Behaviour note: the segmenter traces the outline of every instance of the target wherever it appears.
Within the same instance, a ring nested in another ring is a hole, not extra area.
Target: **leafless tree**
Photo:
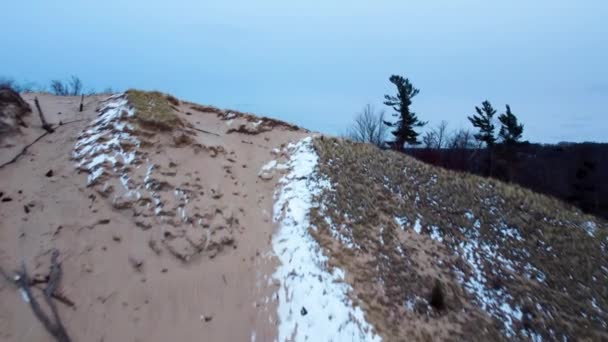
[[[434,130],[432,130],[426,132],[422,139],[422,141],[424,148],[428,149],[435,148],[436,144],[436,135]]]
[[[67,85],[65,85],[62,81],[58,80],[52,80],[50,84],[50,89],[53,94],[59,96],[68,96],[69,92]]]
[[[69,82],[69,86],[70,90],[69,92],[71,96],[76,96],[81,95],[83,88],[83,84],[81,80],[77,77],[73,75],[72,75]]]
[[[448,133],[447,129],[448,125],[448,121],[442,121],[434,128],[433,128],[424,135],[422,140],[425,148],[441,149],[442,148],[447,147]]]
[[[71,76],[70,80],[66,82],[59,80],[51,80],[50,87],[51,91],[54,95],[63,96],[77,96],[82,94],[83,90],[83,84],[81,80],[76,76]]]
[[[461,129],[454,132],[449,139],[446,139],[446,146],[453,149],[470,149],[479,148],[479,143],[475,142],[474,135],[467,129]]]
[[[346,137],[354,141],[370,143],[382,148],[385,144],[388,127],[384,123],[384,111],[376,111],[373,105],[367,104],[359,114],[357,114],[351,127],[349,127],[346,133]]]
[[[437,150],[438,149],[444,148],[447,141],[448,135],[447,129],[448,125],[448,121],[442,120],[433,131],[435,132],[436,146]]]

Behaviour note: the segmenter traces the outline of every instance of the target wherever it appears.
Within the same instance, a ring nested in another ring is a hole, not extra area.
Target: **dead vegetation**
[[[235,117],[241,118],[246,120],[248,124],[241,125],[236,129],[229,129],[226,133],[241,133],[249,135],[255,135],[273,130],[275,128],[282,128],[286,130],[293,131],[304,130],[299,127],[276,119],[265,117],[260,117],[250,114],[234,111],[229,111],[221,117],[224,120],[229,120]]]
[[[239,119],[246,121],[246,124],[241,124],[236,128],[227,129],[227,134],[238,133],[249,135],[257,135],[266,132],[268,132],[277,127],[292,131],[302,130],[307,132],[307,130],[295,125],[279,120],[271,118],[258,116],[234,110],[226,110],[211,106],[194,104],[190,104],[190,108],[201,113],[207,113],[216,114],[221,119],[225,121]]]
[[[129,103],[134,107],[136,114],[136,119],[142,124],[164,130],[171,130],[177,127],[181,127],[183,124],[171,106],[175,103],[179,104],[180,101],[171,96],[166,95],[160,92],[154,91],[149,92],[131,89],[126,92]]]
[[[24,101],[18,93],[9,87],[0,87],[0,140],[4,135],[19,132],[19,127],[26,127],[23,117],[31,112],[31,108],[28,103]]]
[[[608,230],[604,221],[587,215],[557,200],[505,183],[433,167],[392,151],[382,151],[370,145],[325,138],[314,140],[320,158],[319,171],[331,181],[333,189],[322,194],[318,200],[324,204],[310,214],[315,228],[313,235],[329,252],[332,262],[347,270],[354,288],[354,296],[359,299],[368,317],[386,340],[478,340],[529,339],[535,336],[550,340],[569,338],[605,339],[608,319],[608,256]]]
[[[73,308],[75,304],[61,294],[58,290],[62,276],[62,271],[61,264],[58,260],[59,254],[58,250],[53,250],[51,257],[51,264],[48,276],[41,279],[31,279],[26,268],[25,263],[22,264],[21,270],[17,271],[14,277],[11,277],[1,269],[0,270],[6,280],[13,282],[18,288],[24,300],[28,303],[37,319],[40,321],[49,334],[54,337],[57,342],[67,342],[71,341],[62,322],[53,298]],[[32,289],[35,285],[46,283],[46,287],[41,292],[44,300],[50,311],[50,316],[41,306]]]
[[[220,115],[226,113],[222,109],[212,106],[201,105],[195,104],[191,104],[190,107],[193,110],[203,113],[211,113]]]

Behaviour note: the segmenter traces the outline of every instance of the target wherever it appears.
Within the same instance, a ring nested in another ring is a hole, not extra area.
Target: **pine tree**
[[[395,129],[391,132],[395,137],[394,141],[388,143],[395,149],[403,150],[405,142],[413,145],[421,143],[418,140],[419,133],[414,130],[415,127],[423,127],[426,123],[419,120],[416,114],[409,109],[413,98],[419,93],[419,89],[415,88],[408,79],[398,75],[392,75],[388,80],[397,87],[397,96],[385,95],[385,99],[384,104],[393,108],[397,112],[392,115],[397,117],[397,121],[393,123],[385,121],[384,124]]]
[[[523,125],[518,123],[517,117],[512,113],[509,105],[506,105],[506,113],[501,114],[498,118],[501,123],[501,127],[499,133],[500,138],[504,143],[508,145],[512,145],[518,143],[522,136],[523,132]]]
[[[473,124],[473,126],[479,129],[479,133],[475,134],[474,136],[477,140],[485,143],[487,147],[491,148],[494,144],[496,140],[494,136],[494,131],[495,127],[493,123],[492,124],[493,117],[496,113],[496,111],[492,106],[489,101],[485,100],[482,104],[482,108],[475,107],[477,114],[473,116],[468,117],[469,121]]]

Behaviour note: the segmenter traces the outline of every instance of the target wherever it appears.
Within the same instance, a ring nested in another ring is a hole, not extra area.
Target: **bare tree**
[[[346,137],[354,141],[370,143],[382,148],[385,144],[388,127],[384,123],[384,111],[376,111],[373,105],[367,104],[359,114],[357,114],[351,127],[347,129]]]
[[[76,76],[71,76],[70,80],[64,82],[60,80],[51,80],[50,87],[51,91],[54,95],[61,96],[77,96],[82,94],[84,86],[81,80]]]
[[[441,149],[448,146],[448,133],[447,128],[449,123],[445,120],[440,122],[437,126],[429,131],[427,131],[423,137],[422,141],[425,148]]]
[[[58,80],[52,80],[50,84],[50,89],[53,94],[59,96],[68,96],[69,93],[68,86],[63,83],[62,81]]]
[[[434,129],[430,131],[426,132],[422,139],[422,141],[424,148],[429,149],[434,148],[437,144],[437,139]]]
[[[461,129],[454,132],[449,139],[446,139],[446,146],[452,149],[474,149],[480,147],[480,143],[476,143],[474,136],[468,129]]]
[[[73,75],[72,75],[69,82],[69,86],[70,90],[69,92],[71,96],[76,96],[81,95],[83,88],[83,84],[81,80],[77,77]]]
[[[448,136],[447,128],[448,126],[448,122],[444,120],[442,120],[437,126],[434,130],[436,139],[436,148],[439,149],[444,148],[447,142]]]

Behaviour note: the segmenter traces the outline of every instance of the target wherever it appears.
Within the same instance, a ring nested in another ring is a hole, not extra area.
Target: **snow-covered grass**
[[[126,97],[122,94],[112,96],[108,99],[106,104],[100,111],[100,116],[92,122],[88,129],[83,132],[78,138],[73,154],[73,158],[79,161],[78,168],[89,172],[87,185],[93,185],[105,171],[104,165],[107,164],[116,170],[122,166],[131,164],[136,158],[136,151],[126,151],[127,146],[137,147],[140,143],[138,139],[129,133],[134,128],[128,123],[120,121],[134,115],[133,109],[129,106]]]
[[[72,156],[77,163],[77,168],[88,173],[87,186],[99,186],[102,192],[108,195],[112,192],[113,204],[120,206],[128,206],[128,202],[134,203],[145,197],[149,201],[146,206],[158,216],[162,216],[165,209],[164,200],[157,188],[161,183],[153,175],[158,167],[150,161],[141,141],[142,136],[138,131],[142,129],[139,123],[135,119],[140,111],[133,107],[126,94],[116,94],[105,100],[97,118],[79,135]],[[179,205],[175,211],[178,218],[185,222],[190,219],[186,206],[190,200],[188,194],[176,188],[174,194]],[[116,183],[121,185],[114,190]],[[145,175],[141,174],[145,169]]]
[[[331,219],[316,217],[319,211],[313,210],[314,222],[344,222],[342,215],[353,217],[347,223],[352,231],[355,250],[344,251],[341,245],[325,240],[329,236],[325,224],[315,236],[321,235],[324,247],[358,280],[353,285],[370,311],[370,320],[383,331],[383,336],[392,340],[410,340],[413,332],[423,330],[416,319],[424,319],[425,325],[442,325],[438,321],[423,316],[437,314],[414,300],[415,296],[427,296],[434,276],[449,287],[463,289],[452,299],[447,297],[447,313],[441,313],[441,318],[460,326],[472,324],[477,328],[463,336],[434,334],[433,339],[478,340],[483,332],[495,329],[485,340],[513,339],[518,340],[604,339],[608,302],[600,295],[608,277],[607,251],[608,231],[604,222],[578,212],[558,201],[516,186],[461,173],[456,173],[432,167],[400,153],[379,150],[371,145],[327,138],[313,140],[320,159],[319,172],[328,177],[334,186],[332,192],[324,191],[321,199]],[[491,318],[493,329],[475,318],[478,310],[486,312]],[[539,303],[541,308],[531,307],[531,303]],[[386,319],[377,319],[376,313],[383,315]],[[408,319],[402,317],[404,310]]]
[[[363,311],[358,307],[354,307],[348,295],[351,288],[344,280],[344,272],[338,268],[328,269],[327,260],[319,245],[309,232],[310,223],[309,216],[311,208],[318,207],[314,197],[330,186],[329,182],[318,175],[316,169],[318,157],[313,148],[311,138],[307,137],[295,144],[289,144],[290,158],[288,162],[289,172],[280,180],[274,207],[274,219],[280,226],[272,241],[273,249],[281,264],[272,276],[282,284],[278,293],[278,314],[279,320],[278,331],[279,341],[379,341],[380,337],[374,333],[372,328],[365,320]]]

